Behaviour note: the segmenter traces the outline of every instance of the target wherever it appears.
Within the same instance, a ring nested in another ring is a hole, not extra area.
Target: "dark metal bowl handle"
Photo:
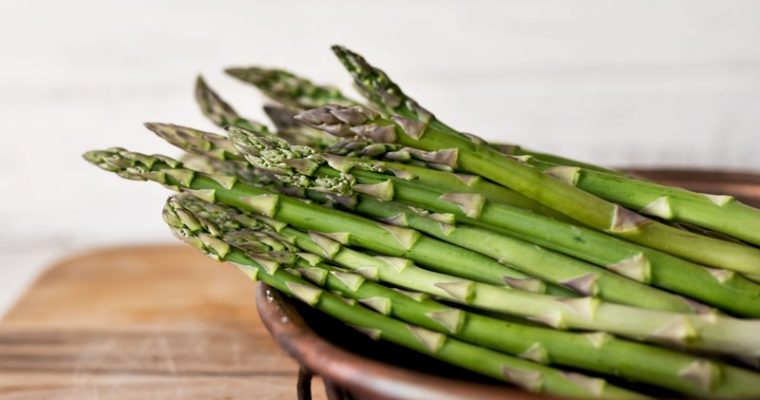
[[[298,371],[297,390],[297,400],[312,400],[311,385],[313,375],[305,366],[300,366]]]

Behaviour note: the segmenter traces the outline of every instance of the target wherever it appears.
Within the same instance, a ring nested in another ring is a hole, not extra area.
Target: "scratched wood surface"
[[[192,249],[179,246],[113,248],[95,251],[62,261],[49,269],[28,291],[0,323],[0,399],[93,399],[106,398],[129,399],[288,399],[295,398],[297,364],[274,344],[255,312],[254,286],[235,269],[215,262],[197,253]],[[315,399],[322,391],[315,386]]]

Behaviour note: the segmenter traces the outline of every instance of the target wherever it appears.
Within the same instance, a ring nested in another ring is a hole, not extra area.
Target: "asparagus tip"
[[[236,78],[240,78],[243,74],[243,72],[247,69],[240,67],[229,67],[224,69],[224,72],[228,75]]]
[[[205,80],[202,75],[203,74],[198,74],[196,78],[196,90],[199,88],[208,88],[208,86]]]

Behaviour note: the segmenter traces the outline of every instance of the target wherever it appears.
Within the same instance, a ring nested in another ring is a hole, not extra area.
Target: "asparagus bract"
[[[443,256],[443,263],[451,263],[453,254],[435,243],[441,243],[408,229],[384,225],[349,214],[315,205],[230,179],[209,176],[183,167],[180,162],[164,156],[150,156],[117,148],[88,152],[83,156],[94,165],[128,179],[156,181],[174,190],[188,192],[206,201],[219,202],[308,230],[315,230],[346,244],[368,248],[393,256],[404,256],[414,259],[416,255],[423,255],[421,263],[430,262],[430,258]],[[739,320],[715,314],[693,315],[642,309],[603,302],[593,297],[565,298],[482,284],[476,294],[470,287],[456,284],[445,288],[459,296],[464,304],[469,304],[476,300],[482,303],[484,309],[526,317],[559,329],[570,328],[604,331],[621,335],[655,341],[663,341],[690,348],[754,357],[760,356],[760,338],[756,334],[760,328],[760,320]],[[463,273],[455,267],[456,273]]]

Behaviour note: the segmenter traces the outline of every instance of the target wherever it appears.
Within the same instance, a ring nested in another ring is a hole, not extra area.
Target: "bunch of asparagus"
[[[157,182],[176,192],[165,204],[163,218],[176,236],[215,259],[237,265],[249,278],[258,279],[374,338],[393,342],[452,364],[533,391],[578,398],[643,398],[651,392],[702,398],[759,398],[760,326],[760,212],[729,196],[695,193],[642,180],[617,171],[511,145],[493,144],[448,126],[407,96],[387,75],[350,50],[336,45],[334,51],[351,74],[366,103],[283,70],[252,67],[227,69],[229,75],[255,86],[275,103],[264,107],[275,129],[242,116],[199,77],[196,83],[196,98],[204,115],[227,132],[223,135],[171,124],[147,123],[145,127],[186,152],[182,162],[164,155],[148,155],[117,148],[87,152],[84,159],[123,178]]]

